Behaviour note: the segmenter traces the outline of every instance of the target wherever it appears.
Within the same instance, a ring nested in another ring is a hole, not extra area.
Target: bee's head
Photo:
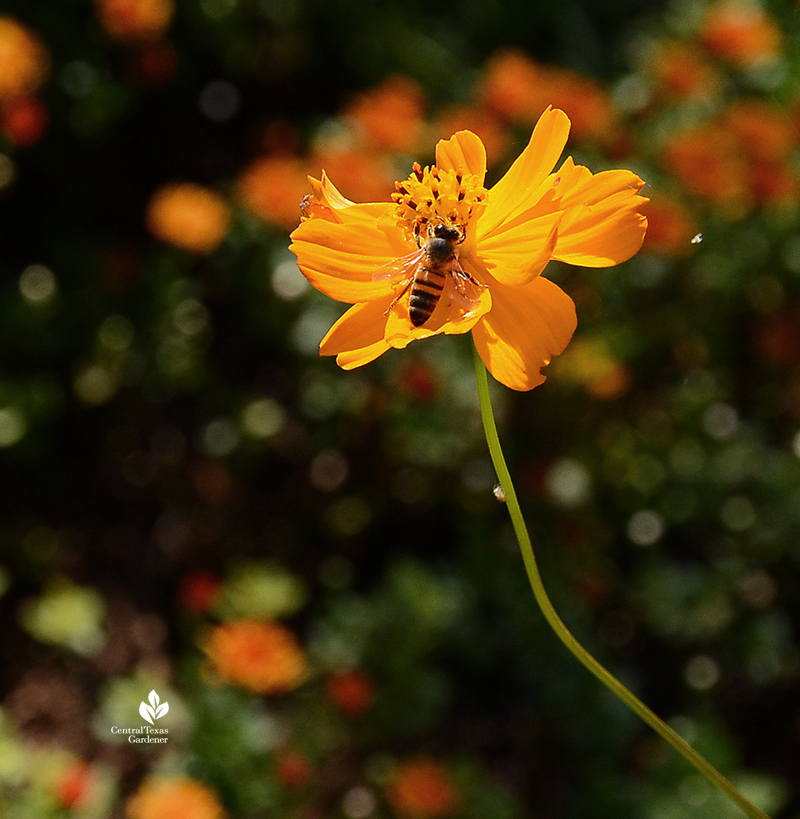
[[[465,237],[461,230],[457,226],[445,223],[429,224],[429,236],[433,238],[444,239],[451,242],[458,243],[463,242]]]

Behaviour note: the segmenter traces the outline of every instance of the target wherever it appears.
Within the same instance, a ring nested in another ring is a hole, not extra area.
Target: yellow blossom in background
[[[227,622],[212,629],[201,642],[201,648],[207,656],[212,669],[222,681],[238,685],[260,694],[282,693],[294,689],[304,681],[309,671],[308,663],[294,634],[281,624],[273,621],[258,621],[246,619],[238,619]]]
[[[29,95],[37,91],[48,73],[50,60],[47,50],[38,37],[12,17],[2,16],[0,20],[0,100]]]
[[[208,253],[218,248],[227,234],[230,224],[230,208],[222,198],[210,190],[195,183],[182,182],[166,184],[155,193],[147,206],[146,223],[151,234],[165,242],[193,253]]]
[[[577,324],[573,301],[556,285],[540,275],[551,259],[592,267],[606,267],[625,261],[638,251],[645,235],[646,220],[640,211],[647,200],[637,194],[644,182],[628,170],[614,170],[594,174],[568,157],[556,172],[552,171],[566,143],[571,123],[562,110],[548,109],[541,117],[525,150],[498,183],[488,190],[484,186],[487,163],[484,145],[472,131],[462,131],[436,145],[436,166],[416,167],[408,179],[397,184],[393,203],[355,204],[341,195],[324,173],[321,181],[312,180],[314,195],[305,201],[305,217],[291,237],[300,268],[313,285],[332,298],[354,304],[321,341],[321,355],[336,355],[338,364],[348,370],[370,362],[388,350],[437,334],[462,334],[471,331],[481,357],[495,379],[516,390],[528,390],[545,381],[540,370],[565,349]],[[443,235],[451,236],[459,272],[442,278],[438,300],[426,320],[411,319],[410,298],[414,291],[412,274],[403,279],[388,274],[409,267],[419,255],[418,248]]]
[[[461,806],[461,798],[450,776],[440,764],[433,759],[422,756],[402,763],[390,781],[386,791],[386,798],[394,814],[401,819],[434,819],[438,817],[447,817],[455,815]]]
[[[100,23],[107,33],[116,39],[132,41],[146,41],[159,39],[169,26],[175,10],[173,0],[95,0],[96,11]]]
[[[226,814],[214,790],[202,782],[185,777],[173,779],[149,778],[144,781],[137,791],[129,800],[126,807],[126,819],[225,819]]]

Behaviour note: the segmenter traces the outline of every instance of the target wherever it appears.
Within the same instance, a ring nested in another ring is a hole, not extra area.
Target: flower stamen
[[[465,234],[467,225],[485,200],[487,192],[476,175],[432,166],[423,167],[414,162],[412,173],[405,181],[395,183],[396,192],[391,195],[395,205],[395,219],[406,235],[418,238],[424,225],[430,222],[434,224],[449,224],[459,228],[461,233]]]

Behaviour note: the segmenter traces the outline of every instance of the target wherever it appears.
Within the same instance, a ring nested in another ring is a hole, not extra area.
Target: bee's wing
[[[424,250],[420,249],[407,255],[391,261],[378,269],[372,276],[373,281],[389,281],[400,282],[408,280],[415,272],[419,262],[422,258],[424,254]]]
[[[452,270],[452,278],[454,286],[451,298],[457,303],[464,307],[468,312],[476,308],[480,301],[481,291],[487,287],[479,282],[462,268],[457,261]]]

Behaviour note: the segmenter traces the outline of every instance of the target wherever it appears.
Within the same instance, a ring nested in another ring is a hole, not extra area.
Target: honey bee
[[[458,247],[464,240],[465,236],[457,226],[442,223],[434,224],[428,222],[426,235],[423,239],[418,232],[415,232],[419,249],[380,268],[373,276],[374,281],[394,280],[403,284],[402,289],[392,303],[389,309],[409,290],[408,315],[414,327],[420,327],[428,321],[441,299],[449,278],[454,286],[448,295],[465,308],[467,317],[476,309],[480,301],[480,291],[486,287],[463,269],[458,259]]]

